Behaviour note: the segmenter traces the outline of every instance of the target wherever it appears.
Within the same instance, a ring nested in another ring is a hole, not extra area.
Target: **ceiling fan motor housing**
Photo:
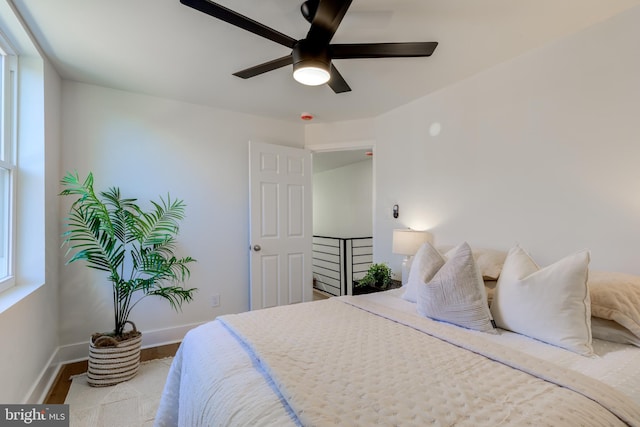
[[[293,67],[294,73],[298,68],[307,67],[314,67],[323,69],[329,71],[331,64],[331,59],[326,45],[320,45],[309,43],[305,38],[296,43],[292,51]]]

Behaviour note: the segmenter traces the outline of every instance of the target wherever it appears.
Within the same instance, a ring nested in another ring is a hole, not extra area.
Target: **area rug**
[[[142,362],[138,373],[133,379],[113,386],[96,388],[88,386],[86,374],[77,375],[72,378],[72,384],[65,400],[70,410],[70,427],[131,427],[152,426],[162,392],[173,357]]]

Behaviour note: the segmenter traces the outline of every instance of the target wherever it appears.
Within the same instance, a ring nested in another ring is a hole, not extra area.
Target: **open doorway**
[[[314,152],[312,156],[313,170],[313,232],[314,236],[313,257],[314,296],[335,296],[352,294],[353,282],[363,276],[371,264],[373,255],[373,152],[371,147],[356,149]]]

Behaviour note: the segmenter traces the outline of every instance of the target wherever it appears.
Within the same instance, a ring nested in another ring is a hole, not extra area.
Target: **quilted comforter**
[[[465,425],[472,426],[527,425],[548,426],[577,425],[640,425],[640,407],[621,392],[595,379],[500,344],[483,334],[434,321],[379,303],[380,298],[343,297],[221,317],[192,331],[185,338],[171,368],[156,420],[156,426],[241,425],[315,425]]]

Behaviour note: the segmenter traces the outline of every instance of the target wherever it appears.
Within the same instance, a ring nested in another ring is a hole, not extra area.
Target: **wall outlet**
[[[213,294],[210,299],[211,307],[218,307],[220,304],[220,294]]]

